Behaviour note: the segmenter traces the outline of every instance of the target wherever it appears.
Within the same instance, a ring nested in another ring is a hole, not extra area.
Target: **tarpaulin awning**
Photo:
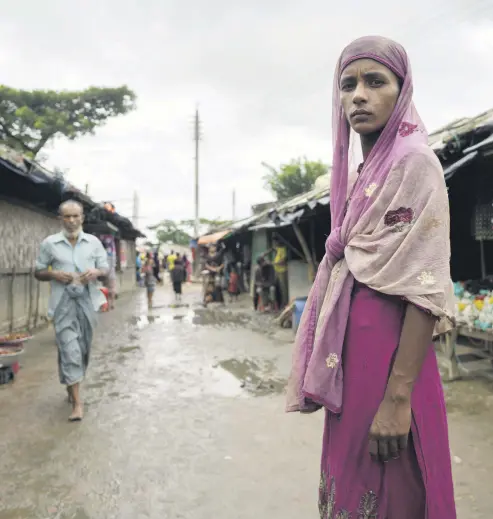
[[[220,240],[227,236],[227,235],[231,233],[231,229],[226,229],[228,230],[224,230],[213,233],[214,234],[205,235],[199,238],[198,243],[200,245],[205,245],[213,243],[215,243]]]

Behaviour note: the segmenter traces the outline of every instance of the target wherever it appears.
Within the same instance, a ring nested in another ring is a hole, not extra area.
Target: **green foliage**
[[[172,243],[178,245],[188,246],[192,236],[195,221],[192,219],[183,220],[176,222],[174,220],[166,219],[154,225],[149,226],[150,230],[156,231],[156,236],[160,244],[161,243]],[[204,234],[214,230],[219,227],[231,222],[219,219],[214,219],[200,218],[199,222],[201,229],[198,234]]]
[[[199,225],[206,227],[208,231],[213,230],[219,227],[224,226],[232,222],[228,220],[224,220],[217,218],[215,219],[199,218]],[[192,228],[196,220],[190,219],[188,220],[182,220],[179,224],[183,226]]]
[[[172,220],[166,219],[155,225],[149,227],[150,230],[155,230],[157,239],[161,243],[170,243],[178,245],[188,246],[191,239],[191,236],[184,230],[183,225]]]
[[[284,200],[311,190],[314,186],[316,179],[320,176],[328,173],[330,167],[320,161],[309,161],[305,159],[293,159],[287,164],[283,164],[277,169],[265,163],[261,164],[270,171],[264,176],[265,186],[275,195],[278,200]]]
[[[82,91],[20,90],[0,85],[0,140],[9,146],[31,157],[35,157],[48,142],[58,135],[63,135],[72,141],[86,134],[93,134],[96,128],[102,126],[109,118],[125,114],[135,108],[136,95],[125,86],[114,88],[105,88],[91,87]]]

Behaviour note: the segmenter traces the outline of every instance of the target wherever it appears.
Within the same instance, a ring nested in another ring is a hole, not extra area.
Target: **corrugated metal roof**
[[[470,132],[489,125],[493,125],[493,109],[490,109],[474,117],[468,118],[463,118],[456,120],[449,124],[435,131],[429,135],[429,145],[435,152],[442,149],[451,141]]]
[[[330,201],[330,185],[316,186],[310,191],[280,202],[260,213],[238,221],[228,225],[232,235],[243,229],[254,230],[272,228],[291,224],[293,220],[302,216],[305,208],[313,209],[318,205],[328,205]],[[446,147],[449,142],[470,132],[490,126],[493,134],[493,108],[471,118],[465,118],[459,119],[435,131],[429,135],[429,145],[437,153]],[[444,169],[444,174],[446,179],[450,178],[458,169],[475,159],[477,153],[468,154],[482,147],[493,143],[493,135],[480,143],[463,151],[466,155]],[[277,217],[277,221],[273,220]]]

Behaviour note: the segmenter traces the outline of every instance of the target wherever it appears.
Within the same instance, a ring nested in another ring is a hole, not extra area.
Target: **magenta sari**
[[[412,303],[437,317],[437,332],[446,330],[453,321],[453,295],[451,290],[448,197],[440,163],[427,145],[427,132],[412,102],[413,82],[407,55],[399,44],[381,37],[367,37],[355,41],[344,50],[338,63],[334,83],[333,128],[334,150],[331,186],[331,233],[298,330],[293,357],[293,366],[288,384],[287,410],[308,413],[324,407],[327,413],[323,452],[320,492],[320,519],[456,519],[444,400],[434,351],[431,347],[412,396],[413,421],[409,447],[400,459],[384,464],[371,461],[367,434],[384,394],[393,359],[399,343],[405,304]],[[362,168],[349,200],[348,160],[349,152],[349,127],[340,103],[339,78],[348,63],[363,58],[376,60],[394,72],[402,81],[401,91],[393,113]]]

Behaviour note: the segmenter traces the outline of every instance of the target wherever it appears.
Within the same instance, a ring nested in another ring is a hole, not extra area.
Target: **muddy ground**
[[[198,286],[187,286],[182,307],[173,308],[169,287],[157,289],[155,310],[147,312],[142,291],[118,302],[118,310],[102,317],[93,349],[91,368],[84,389],[86,415],[82,424],[67,423],[69,408],[56,374],[56,354],[51,329],[42,332],[29,344],[16,382],[0,388],[0,519],[212,519],[317,519],[317,494],[323,414],[307,416],[285,415],[283,391],[291,356],[291,332],[271,327],[268,317],[253,315],[240,302],[230,311],[198,308]],[[446,384],[459,519],[491,519],[493,512],[493,387],[479,380]]]

